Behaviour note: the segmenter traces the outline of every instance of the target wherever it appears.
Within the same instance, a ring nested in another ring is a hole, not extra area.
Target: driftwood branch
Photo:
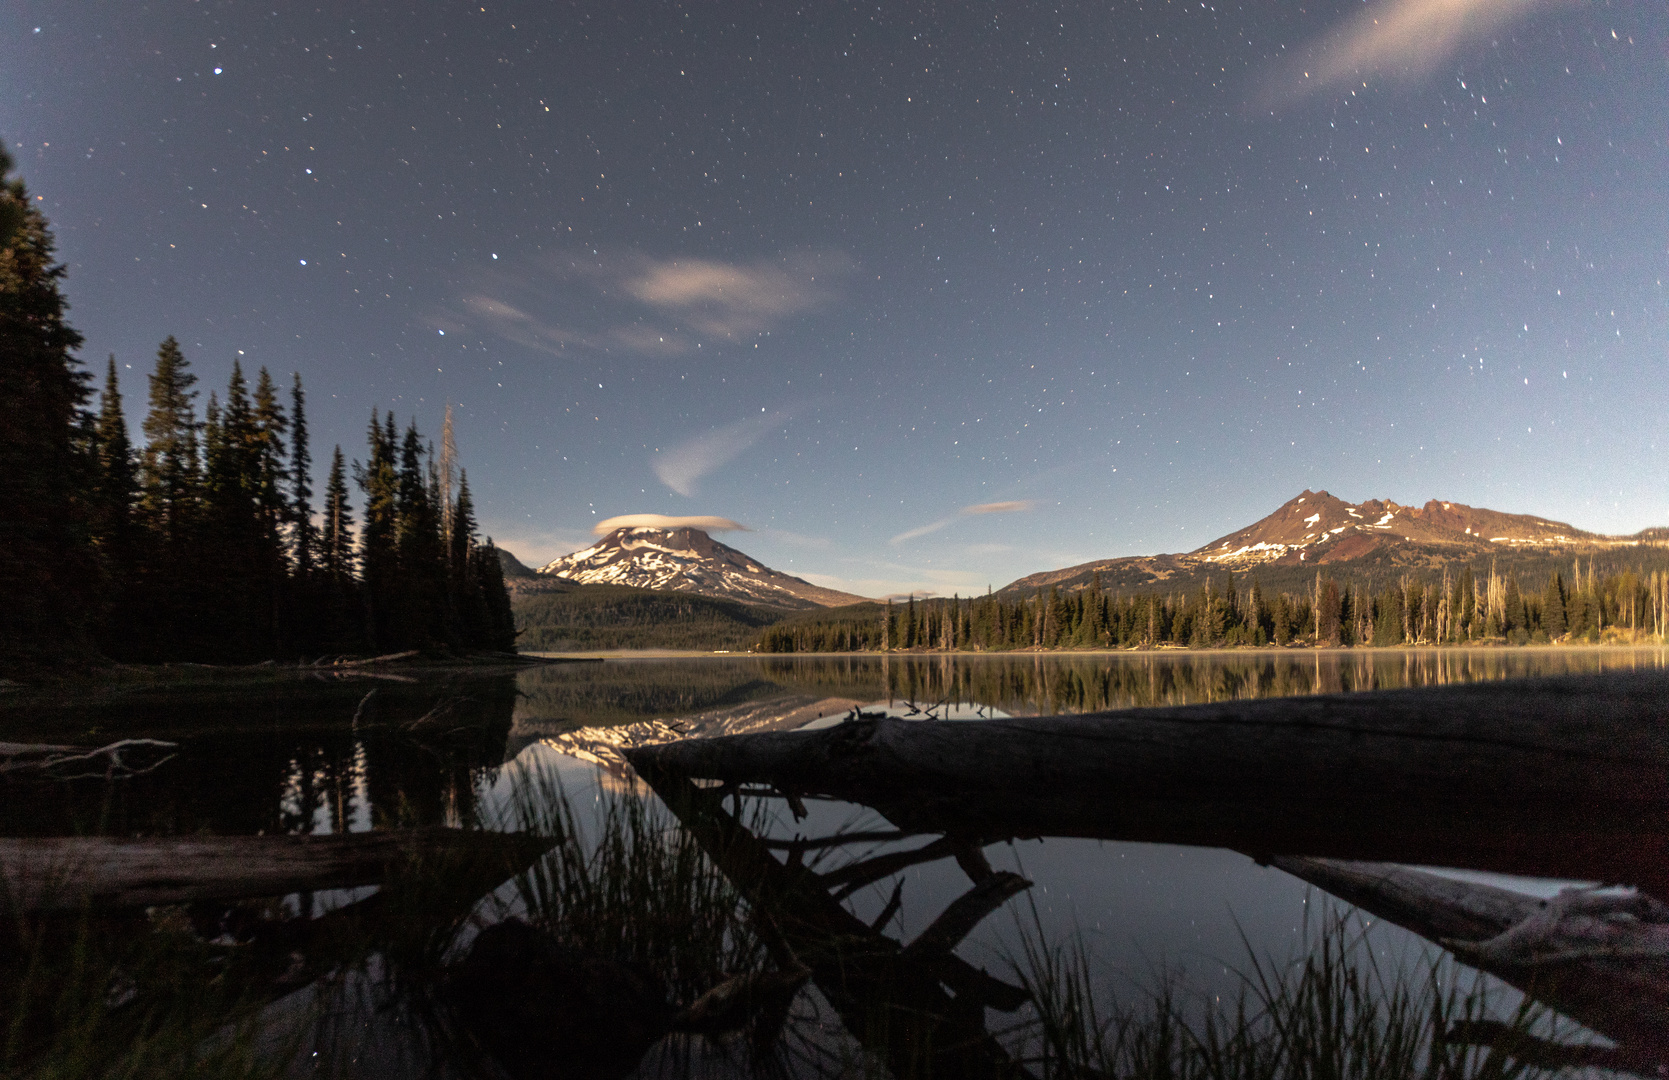
[[[178,743],[153,739],[135,738],[119,740],[98,748],[44,744],[0,743],[0,776],[17,773],[35,772],[57,780],[141,775],[150,772],[174,757]],[[157,759],[142,765],[131,765],[126,759],[127,753],[140,751],[169,751]],[[102,766],[87,772],[86,766],[101,762]]]
[[[76,910],[85,906],[122,907],[263,896],[379,884],[402,866],[425,860],[467,863],[477,860],[502,861],[509,866],[549,849],[553,842],[540,837],[433,827],[330,835],[202,836],[133,839],[98,837],[0,839],[0,882],[11,905],[23,911]]]
[[[336,668],[356,668],[400,661],[419,655],[420,650],[408,650],[400,652],[367,658],[335,661],[332,666]]]
[[[1655,960],[1669,967],[1669,907],[1642,893],[1610,893],[1581,888],[1568,888],[1543,903],[1539,909],[1500,934],[1479,943],[1448,939],[1443,942],[1465,960],[1528,968],[1584,960]]]
[[[1459,881],[1420,870],[1382,864],[1280,856],[1269,861],[1274,865],[1362,909],[1455,950],[1457,956],[1614,1041],[1629,1059],[1669,1066],[1669,954],[1641,955],[1642,928],[1653,933],[1664,906],[1649,898],[1596,895],[1590,891],[1572,891],[1548,901],[1491,886]],[[1575,926],[1584,955],[1574,955],[1560,933]],[[1610,934],[1629,944],[1629,949],[1609,950],[1592,946]],[[1566,954],[1553,964],[1540,959],[1550,951]],[[1596,912],[1627,917],[1607,919]]]

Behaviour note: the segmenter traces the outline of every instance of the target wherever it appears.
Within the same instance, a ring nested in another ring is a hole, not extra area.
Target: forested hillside
[[[352,480],[361,495],[356,532],[348,465],[339,446],[333,452],[321,506],[315,504],[303,386],[296,373],[286,396],[264,367],[252,387],[235,361],[225,391],[210,393],[199,415],[197,378],[174,337],[162,342],[148,384],[148,408],[138,442],[128,434],[114,356],[95,404],[90,379],[73,355],[82,339],[67,323],[51,232],[19,180],[0,187],[0,206],[12,220],[0,251],[0,598],[0,662],[12,671],[108,658],[142,661],[247,661],[364,651],[514,649],[514,631],[498,559],[477,537],[472,500],[446,425],[439,458],[412,423],[401,433],[394,416],[372,412],[366,462],[352,465]]]
[[[1056,585],[1028,596],[933,599],[886,605],[860,605],[802,616],[767,628],[756,647],[763,652],[832,652],[882,650],[1006,650],[1031,648],[1204,647],[1318,644],[1329,646],[1663,640],[1669,633],[1669,551],[1649,549],[1607,564],[1598,559],[1578,560],[1538,577],[1462,566],[1433,579],[1409,575],[1380,584],[1319,572],[1300,583],[1302,591],[1266,591],[1259,579],[1226,573],[1192,590],[1109,591],[1094,577],[1087,588],[1069,592]]]
[[[584,585],[543,577],[515,590],[513,604],[521,649],[533,651],[579,651],[625,649],[657,649],[746,651],[757,641],[761,629],[786,617],[783,610],[691,593],[607,585]]]

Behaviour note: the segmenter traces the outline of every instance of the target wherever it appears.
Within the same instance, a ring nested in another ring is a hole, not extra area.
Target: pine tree
[[[95,538],[104,554],[111,572],[118,582],[126,580],[133,572],[135,559],[134,514],[138,490],[134,457],[122,405],[114,354],[109,357],[93,440],[96,458],[95,486],[93,498]]]
[[[440,643],[446,637],[443,627],[445,607],[445,553],[441,546],[440,525],[422,437],[414,421],[408,426],[401,447],[399,464],[396,544],[405,626],[411,634],[407,645],[427,646]]]
[[[200,632],[198,648],[212,649],[218,658],[242,660],[266,654],[270,645],[263,529],[257,501],[259,474],[253,410],[241,367],[234,363],[224,403],[211,394],[202,429],[203,460],[202,503],[196,532],[200,543],[189,571],[203,588],[193,605],[193,627]]]
[[[318,535],[312,519],[311,461],[301,373],[294,372],[291,392],[289,469],[289,518],[292,531],[292,549],[297,576],[304,581],[312,576],[318,555]]]
[[[172,553],[187,539],[195,517],[199,492],[198,425],[194,411],[196,378],[175,339],[170,335],[159,347],[155,372],[149,377],[149,411],[141,427],[147,443],[142,455],[140,474],[142,515],[164,549]]]
[[[360,535],[360,564],[367,611],[367,626],[375,648],[390,647],[398,614],[395,607],[394,585],[398,577],[396,539],[399,482],[395,465],[395,421],[392,413],[388,414],[386,425],[380,424],[377,412],[373,410],[368,436],[369,458],[364,468],[355,465],[356,479],[364,495],[363,524]]]
[[[348,497],[343,453],[339,444],[334,450],[326,487],[322,541],[322,558],[325,571],[333,583],[339,587],[344,586],[353,575],[354,561],[352,529],[353,519]]]
[[[54,262],[54,241],[43,216],[31,203],[22,181],[5,178],[9,160],[0,163],[0,218],[6,232],[0,252],[0,598],[0,666],[48,662],[92,649],[91,630],[101,598],[99,563],[92,537],[92,512],[86,498],[94,467],[84,444],[83,408],[89,396],[87,379],[71,355],[83,339],[63,318],[67,305],[58,287],[65,269]]]
[[[446,537],[448,544],[448,585],[453,619],[461,642],[465,647],[498,648],[494,643],[495,626],[491,608],[478,572],[479,564],[474,557],[477,546],[477,527],[466,472],[461,471]]]
[[[11,248],[14,240],[27,221],[29,206],[26,193],[20,182],[9,179],[14,163],[4,146],[0,144],[0,252]]]
[[[453,518],[455,483],[459,478],[458,458],[455,437],[452,406],[447,403],[444,413],[438,469],[438,477],[440,498],[437,504],[441,516],[444,544],[450,549],[452,542],[451,525]]]
[[[269,371],[263,366],[259,371],[252,409],[253,426],[251,456],[255,482],[254,498],[260,522],[264,557],[272,561],[272,568],[280,572],[285,568],[283,556],[283,533],[293,518],[286,438],[290,425]]]
[[[1525,605],[1517,577],[1516,572],[1511,572],[1507,579],[1504,595],[1502,627],[1503,633],[1511,635],[1526,629]]]
[[[1322,592],[1321,624],[1323,628],[1323,637],[1328,645],[1336,647],[1342,644],[1341,614],[1343,605],[1340,588],[1336,580],[1328,577]]]
[[[480,582],[480,593],[484,598],[488,611],[489,638],[485,644],[491,649],[502,652],[514,652],[517,633],[514,617],[497,551],[490,538],[485,543],[474,547],[471,554],[476,579]]]

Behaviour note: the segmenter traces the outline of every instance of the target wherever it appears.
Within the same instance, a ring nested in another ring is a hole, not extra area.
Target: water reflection
[[[809,700],[830,698],[994,708],[1010,715],[1043,715],[1256,698],[1456,684],[1541,676],[1660,668],[1669,663],[1669,649],[1630,649],[1239,650],[1215,652],[1168,651],[1104,654],[1032,654],[723,658],[676,660],[623,660],[531,670],[520,676],[521,699],[515,710],[515,737],[526,739],[573,728],[676,718],[742,704],[803,695]]]
[[[0,784],[0,832],[8,836],[337,833],[415,825],[504,828],[519,777],[554,767],[580,803],[624,807],[645,857],[619,864],[661,870],[596,870],[625,850],[566,817],[551,833],[563,846],[535,871],[566,890],[557,908],[500,887],[508,908],[585,955],[543,951],[588,970],[597,956],[697,973],[669,995],[685,1011],[728,974],[811,972],[812,986],[790,1003],[761,996],[720,1039],[799,1039],[804,1052],[788,1074],[1015,1075],[1031,1054],[993,1009],[1038,1023],[1040,976],[1005,969],[999,958],[1102,924],[1111,950],[1080,975],[1100,987],[1119,969],[1186,971],[1189,994],[1233,993],[1237,933],[1261,956],[1296,942],[1306,886],[1241,854],[1327,854],[1573,874],[1662,869],[1663,813],[1590,813],[1582,789],[1528,802],[1497,786],[1485,800],[1434,799],[1427,779],[1387,775],[1339,784],[1337,799],[1294,808],[1272,771],[1252,796],[1232,791],[1234,775],[1177,767],[1160,790],[1141,791],[1139,760],[1122,792],[1088,800],[1046,783],[1003,794],[1005,819],[903,783],[823,801],[790,786],[738,781],[718,788],[656,775],[657,799],[635,784],[619,753],[642,731],[655,739],[818,727],[853,710],[1035,717],[1123,708],[1666,668],[1665,650],[1536,649],[879,657],[762,657],[563,665],[494,678],[307,686],[178,701],[148,699],[29,717],[36,737],[88,742],[116,732],[177,740],[181,752],[157,772],[124,780]],[[178,970],[241,971],[266,996],[309,984],[322,1002],[334,969],[386,990],[393,969],[444,1005],[484,911],[478,899],[511,872],[501,862],[464,873],[435,861],[327,915],[303,920],[235,904],[197,904],[175,920]],[[752,1058],[704,1051],[702,1021],[681,1010],[643,1068],[738,1074]],[[697,913],[705,960],[662,936],[689,881],[703,882]],[[1617,740],[1611,755],[1635,769],[1659,732]],[[135,919],[108,927],[120,951],[159,926]],[[413,1076],[459,1049],[434,1041],[415,1054]],[[1380,928],[1371,940],[1419,956],[1417,939]],[[1027,930],[1000,908],[1036,905],[1037,923]],[[242,942],[243,969],[209,946],[220,940]],[[617,771],[598,789],[585,753]],[[1577,765],[1553,762],[1535,776],[1573,775]],[[1348,748],[1330,746],[1316,756],[1337,766]],[[750,959],[738,965],[719,953],[740,943]],[[1655,792],[1662,777],[1621,785]],[[1468,1011],[1443,1021],[1502,1019]]]
[[[513,674],[488,677],[403,682],[357,679],[345,685],[277,684],[177,704],[150,699],[32,714],[36,739],[97,745],[111,736],[163,738],[180,744],[176,757],[155,771],[110,784],[96,777],[64,783],[14,781],[0,787],[0,836],[240,834],[347,832],[404,825],[471,825],[480,817],[479,791],[502,764],[517,691]],[[14,717],[8,725],[16,732],[24,721]]]

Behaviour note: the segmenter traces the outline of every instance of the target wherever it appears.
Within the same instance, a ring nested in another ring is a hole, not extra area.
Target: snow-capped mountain
[[[1227,569],[1301,573],[1314,565],[1363,561],[1395,567],[1430,567],[1492,553],[1532,553],[1572,549],[1584,552],[1646,543],[1663,544],[1667,530],[1651,528],[1633,536],[1607,536],[1532,515],[1512,514],[1433,499],[1418,507],[1375,499],[1351,504],[1322,491],[1304,491],[1263,519],[1187,553],[1110,558],[1030,575],[1007,585],[1002,592],[1026,592],[1058,586],[1068,589],[1082,588],[1097,576],[1107,588],[1150,587],[1162,582],[1184,587]]]
[[[1189,553],[1210,562],[1234,565],[1273,562],[1284,560],[1333,562],[1360,557],[1393,541],[1485,550],[1491,546],[1545,547],[1616,542],[1623,538],[1606,537],[1531,515],[1511,514],[1432,499],[1419,508],[1375,499],[1352,505],[1325,492],[1305,491],[1265,518]]]
[[[587,584],[617,584],[650,589],[680,591],[793,609],[840,606],[860,602],[866,598],[820,587],[767,567],[740,551],[712,539],[705,531],[688,527],[672,529],[629,527],[614,530],[594,545],[559,558],[538,569],[537,574]]]

